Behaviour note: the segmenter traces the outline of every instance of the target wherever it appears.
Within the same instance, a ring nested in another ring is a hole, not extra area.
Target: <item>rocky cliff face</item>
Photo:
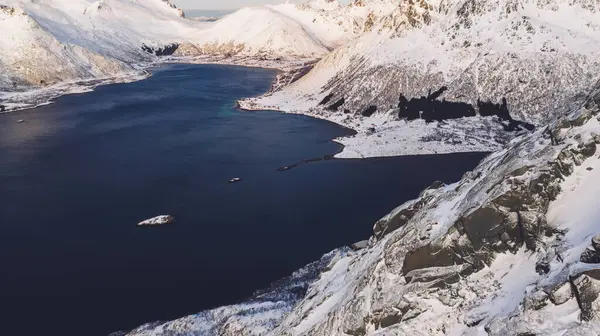
[[[346,97],[345,107],[358,114],[370,105],[376,105],[383,111],[396,104],[399,93],[411,98],[423,95],[429,90],[445,86],[449,88],[444,98],[472,103],[478,101],[497,101],[504,97],[521,119],[533,122],[545,122],[551,119],[550,110],[562,110],[575,100],[580,103],[586,89],[597,80],[598,66],[597,49],[587,44],[599,38],[595,28],[600,22],[596,6],[585,2],[566,2],[506,1],[502,0],[470,1],[412,1],[400,3],[393,12],[372,24],[381,32],[392,31],[389,39],[378,40],[370,35],[356,42],[365,45],[352,51],[350,64],[339,71],[322,87],[323,91]],[[567,13],[581,17],[581,22],[565,24],[563,19]],[[374,39],[377,43],[368,43]]]
[[[595,4],[583,1],[554,1],[462,0],[450,1],[356,2],[354,6],[370,10],[364,28],[366,33],[359,38],[335,50],[322,59],[305,78],[284,89],[252,102],[254,106],[314,115],[344,124],[359,131],[357,139],[340,141],[349,148],[343,157],[359,157],[433,153],[432,147],[441,148],[453,139],[461,139],[460,144],[447,151],[458,151],[470,142],[477,142],[483,147],[494,150],[511,138],[494,131],[491,137],[483,135],[489,133],[490,123],[477,118],[447,123],[452,130],[396,123],[400,97],[418,98],[444,87],[448,88],[439,99],[473,105],[479,117],[478,102],[500,103],[504,98],[514,119],[540,125],[546,124],[560,113],[580,104],[585,99],[588,88],[599,79],[598,27],[600,17]],[[409,146],[402,146],[408,142],[401,134],[414,132],[418,128],[418,139],[442,139],[433,145],[421,140]],[[393,11],[376,16],[376,8],[384,8],[391,3]],[[344,100],[342,105],[318,105],[328,95],[332,103]],[[365,118],[365,110],[377,109],[372,118]],[[374,125],[377,130],[385,127],[385,132],[368,132]],[[576,16],[579,20],[565,20]],[[464,134],[478,134],[470,138]],[[385,141],[380,141],[375,137],[384,137]],[[484,137],[491,142],[480,142]],[[369,143],[361,147],[357,143]]]
[[[435,184],[423,192],[419,198],[402,205],[376,223],[367,247],[357,251],[345,251],[331,262],[310,285],[305,296],[267,328],[260,331],[260,335],[522,335],[594,335],[600,333],[600,244],[599,211],[595,198],[600,190],[600,158],[597,149],[600,144],[600,84],[581,106],[536,132],[513,140],[508,147],[489,156],[474,171],[466,173],[462,180],[452,185]],[[205,332],[189,325],[182,329],[178,320],[138,330],[131,335],[253,335],[257,329],[232,317],[236,324],[235,333],[230,328]],[[245,317],[255,321],[262,316],[271,316],[269,310]],[[186,322],[197,321],[197,315],[185,318]]]

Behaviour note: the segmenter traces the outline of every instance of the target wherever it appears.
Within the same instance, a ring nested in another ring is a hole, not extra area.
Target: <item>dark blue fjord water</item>
[[[244,112],[233,108],[236,99],[266,92],[275,73],[267,69],[198,65],[170,65],[155,70],[154,76],[141,82],[103,86],[91,93],[61,97],[52,105],[0,116],[0,335],[103,335],[151,321],[176,318],[194,312],[243,300],[257,290],[314,260],[334,248],[368,238],[374,222],[436,180],[453,181],[480,162],[483,153],[359,160],[330,160],[301,165],[289,171],[277,171],[278,167],[338,152],[341,147],[329,140],[350,131],[325,121],[274,112]],[[175,225],[147,228],[136,228],[136,222],[160,214],[173,214],[177,220]],[[234,185],[226,182],[233,177],[243,177],[243,181]]]

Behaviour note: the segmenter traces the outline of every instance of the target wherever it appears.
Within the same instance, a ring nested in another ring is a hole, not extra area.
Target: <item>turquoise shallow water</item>
[[[436,180],[455,181],[483,157],[480,153],[359,160],[330,160],[301,165],[289,171],[276,171],[280,167],[308,159],[336,153],[341,147],[329,140],[351,132],[327,121],[267,111],[247,112],[233,108],[236,99],[266,92],[275,73],[270,70],[209,65],[170,65],[155,70],[152,78],[134,83],[103,86],[90,93],[62,97],[51,105],[0,116],[0,313],[3,323],[1,335],[104,335],[149,321],[171,319],[198,311],[243,300],[257,290],[307,264],[334,248],[368,238],[373,223],[399,204],[418,195],[419,191]],[[135,223],[158,214],[171,214],[178,220],[174,225],[139,229]],[[239,184],[227,184],[232,177],[244,178]]]

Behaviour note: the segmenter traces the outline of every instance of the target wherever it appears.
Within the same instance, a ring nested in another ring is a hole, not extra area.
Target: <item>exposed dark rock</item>
[[[514,120],[510,114],[508,109],[507,104],[506,98],[502,98],[502,104],[496,104],[489,102],[478,101],[477,103],[478,111],[481,116],[496,116],[502,121],[508,122],[508,124],[503,126],[506,131],[515,131],[522,127],[527,130],[532,131],[535,129],[535,126],[531,124],[525,122]]]
[[[550,295],[549,293],[549,298],[552,303],[556,305],[560,305],[565,303],[573,297],[573,293],[571,287],[571,286],[568,282],[563,284],[562,284],[551,290]]]
[[[441,181],[436,181],[426,189],[429,190],[435,190],[440,188],[446,185],[445,184],[445,183]]]
[[[466,325],[469,327],[473,327],[479,325],[484,319],[482,318],[480,319],[479,319],[467,322]]]
[[[455,251],[451,246],[445,246],[440,242],[428,244],[406,254],[403,265],[402,270],[405,275],[414,270],[435,267],[445,267],[463,264],[466,262]]]
[[[345,114],[349,114],[352,112],[348,109],[344,109],[343,113],[344,112]]]
[[[600,235],[597,235],[592,238],[591,243],[592,247],[598,251],[600,251]]]
[[[550,265],[546,262],[541,262],[537,264],[536,263],[535,269],[537,273],[541,275],[543,274],[547,274],[550,270]]]
[[[284,76],[288,78],[285,82],[287,86],[294,83],[303,77],[312,70],[314,66],[317,63],[313,62],[306,62],[303,67]],[[274,60],[277,61],[281,61],[281,60],[280,56]]]
[[[409,101],[405,96],[400,95],[398,107],[399,109],[399,118],[408,120],[423,119],[427,122],[440,121],[451,119],[456,119],[464,117],[472,117],[476,115],[474,108],[469,104],[458,102],[441,101],[437,100],[447,88],[443,87],[433,93],[430,92],[427,97],[413,98]]]
[[[596,235],[598,236],[593,237],[591,241],[591,245],[581,254],[580,259],[581,262],[592,264],[596,264],[600,263],[600,235]]]
[[[576,127],[584,125],[588,121],[592,119],[592,114],[586,113],[582,113],[574,119],[570,120],[569,121],[572,127]]]
[[[362,336],[366,335],[366,328],[364,327],[359,327],[361,328],[353,329],[346,329],[345,328],[344,333],[352,336]]]
[[[524,243],[527,248],[532,251],[536,251],[538,237],[542,235],[547,228],[545,220],[545,216],[536,211],[521,211],[517,212],[518,226],[519,233],[516,241],[518,245]]]
[[[334,159],[334,155],[325,155],[325,156],[317,158],[307,159],[288,166],[283,166],[278,168],[277,171],[286,171],[297,167],[303,164],[321,161],[324,161]]]
[[[588,276],[593,279],[598,280],[600,281],[600,269],[591,269],[593,270],[589,270],[582,273],[587,276]]]
[[[479,114],[482,116],[498,116],[502,120],[513,120],[508,110],[506,98],[502,98],[502,104],[495,104],[491,102],[487,102],[479,101],[477,103]]]
[[[345,98],[342,98],[333,104],[327,107],[327,109],[331,111],[335,111],[345,103]]]
[[[405,274],[405,279],[407,283],[416,282],[428,283],[428,285],[432,287],[445,288],[449,285],[458,282],[462,276],[472,273],[471,265],[466,264],[459,265],[456,265],[444,267],[437,267],[418,269],[413,270]]]
[[[495,204],[504,207],[513,212],[520,210],[526,202],[526,201],[521,193],[514,191],[508,191],[497,198],[492,202]]]
[[[595,264],[600,263],[600,253],[595,249],[591,247],[589,247],[581,254],[580,259],[580,261],[584,263]]]
[[[357,242],[349,246],[354,250],[356,251],[359,250],[363,249],[367,247],[368,247],[369,241],[367,240],[362,240],[364,241]]]
[[[472,117],[477,115],[475,107],[467,103],[442,100],[437,100],[448,88],[444,86],[432,93],[430,91],[427,97],[413,98],[409,101],[405,96],[400,95],[398,107],[399,109],[399,118],[408,120],[423,119],[427,122],[440,121],[451,119],[457,119],[465,117]],[[505,130],[510,132],[525,129],[531,131],[535,129],[534,125],[525,122],[514,120],[510,114],[507,106],[507,102],[504,97],[501,104],[496,104],[489,102],[477,101],[477,108],[480,116],[497,116],[502,123]]]
[[[0,104],[0,112],[5,112],[6,110],[6,109],[5,105]]]
[[[560,143],[556,134],[554,133],[556,132],[551,131],[549,126],[544,130],[543,135],[548,136],[551,140],[551,144],[554,146],[559,145]]]
[[[161,47],[153,48],[155,47],[150,47],[146,45],[142,45],[142,50],[143,50],[148,53],[153,54],[157,56],[169,56],[173,54],[179,47],[179,44],[175,43],[167,45]]]
[[[494,243],[493,239],[498,239],[504,228],[501,224],[503,224],[507,216],[502,212],[492,207],[482,207],[474,212],[470,215],[459,222],[459,230],[462,230],[466,233],[472,244],[474,249],[478,250],[489,243]]]
[[[371,105],[364,111],[362,113],[363,116],[369,117],[374,114],[377,110],[377,106]]]
[[[427,309],[417,302],[409,302],[404,299],[393,307],[387,307],[378,311],[374,311],[374,316],[370,319],[377,329],[385,328],[396,324],[416,318]]]
[[[384,218],[375,223],[373,230],[374,230],[374,236],[379,239],[403,226],[413,217],[416,212],[420,209],[428,202],[428,198],[425,197],[420,199],[414,203],[401,210],[397,213],[387,218]]]
[[[571,276],[569,280],[573,292],[581,311],[580,318],[583,321],[588,321],[600,319],[600,305],[598,304],[600,292],[600,281],[593,278],[587,275],[583,274],[575,278]]]
[[[330,93],[321,100],[318,105],[323,105],[329,102],[334,95],[333,93]]]
[[[395,312],[385,316],[379,320],[379,324],[378,327],[381,328],[385,328],[401,322],[402,320],[402,316],[399,312]]]
[[[276,78],[273,82],[269,92],[270,93],[280,90],[283,87],[291,84],[295,82],[301,78],[309,72],[313,68],[317,61],[308,61],[310,62],[305,62],[297,68],[293,70],[281,72],[277,74]],[[232,53],[228,53],[224,56],[228,57],[232,57],[234,55]],[[278,57],[273,60],[279,61],[282,59]],[[261,57],[265,60],[269,60],[269,58]]]

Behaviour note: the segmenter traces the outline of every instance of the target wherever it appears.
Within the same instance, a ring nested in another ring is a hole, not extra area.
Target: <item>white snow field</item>
[[[331,0],[312,0],[298,6],[288,3],[242,9],[211,23],[185,19],[183,12],[166,0],[0,0],[0,103],[7,111],[44,103],[61,94],[92,89],[96,85],[145,78],[147,66],[167,61],[237,64],[281,68],[270,93],[238,102],[245,109],[271,109],[323,118],[356,130],[357,135],[336,140],[346,146],[336,157],[347,158],[474,151],[495,151],[458,183],[424,190],[419,198],[402,205],[376,223],[367,247],[360,250],[338,249],[295,273],[275,288],[260,292],[250,301],[195,314],[174,321],[146,324],[127,335],[352,335],[521,335],[600,335],[600,215],[595,196],[600,193],[600,161],[596,146],[600,143],[600,7],[596,0],[354,0],[347,6]],[[401,119],[402,101],[424,96],[423,100],[470,105],[476,114],[430,122],[420,118],[410,121]],[[487,102],[499,105],[504,100],[512,118],[538,126],[533,132],[520,127],[512,129],[497,115],[485,115],[479,105]],[[440,97],[431,98],[428,94],[447,87]],[[308,288],[306,295],[298,295],[297,286]]]
[[[367,247],[358,251],[340,249],[326,255],[318,276],[308,281],[308,292],[303,298],[257,297],[249,302],[200,313],[170,322],[145,325],[126,334],[131,336],[152,335],[474,335],[539,335],[598,335],[600,330],[600,218],[596,196],[600,194],[600,157],[597,149],[600,142],[600,90],[596,88],[593,95],[583,105],[544,128],[513,140],[505,148],[490,155],[474,171],[466,173],[461,181],[450,185],[432,187],[422,192],[420,197],[402,205],[376,223]]]

